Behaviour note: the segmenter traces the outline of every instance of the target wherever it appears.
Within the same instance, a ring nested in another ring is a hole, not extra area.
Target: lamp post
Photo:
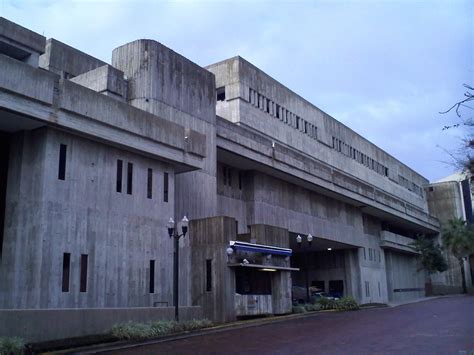
[[[185,215],[181,221],[181,226],[182,234],[177,233],[177,228],[175,228],[175,222],[172,217],[168,220],[168,233],[170,238],[174,238],[174,260],[173,283],[173,289],[174,287],[173,295],[175,310],[175,321],[179,322],[179,282],[179,239],[185,236],[188,230],[188,225],[189,221]]]
[[[310,301],[309,285],[308,268],[308,260],[307,252],[304,252],[305,275],[306,293],[306,302],[309,303]],[[311,248],[313,237],[311,234],[308,234],[306,238],[308,243],[308,248]],[[296,242],[301,250],[302,242],[302,238],[299,234],[296,238]]]

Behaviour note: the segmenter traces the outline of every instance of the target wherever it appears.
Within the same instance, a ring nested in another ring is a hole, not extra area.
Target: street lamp
[[[305,275],[306,293],[306,302],[309,303],[310,301],[309,285],[308,268],[308,253],[304,252]],[[311,248],[313,237],[311,234],[308,234],[306,238],[306,239],[308,243],[308,249]],[[297,242],[299,248],[301,249],[302,243],[302,238],[299,234],[296,238],[296,242]]]
[[[172,217],[169,220],[167,225],[168,227],[168,233],[170,238],[174,238],[174,260],[173,283],[173,287],[174,289],[173,294],[175,310],[175,320],[179,323],[179,288],[178,284],[179,272],[179,239],[185,236],[188,230],[189,221],[185,215],[181,221],[181,226],[182,234],[178,233],[175,227],[175,222]]]

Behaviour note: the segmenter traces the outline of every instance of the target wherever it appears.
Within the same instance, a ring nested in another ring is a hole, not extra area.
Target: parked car
[[[311,297],[315,299],[316,301],[322,298],[324,298],[330,300],[337,300],[340,298],[332,296],[325,292],[314,292]]]
[[[306,291],[306,287],[298,286],[292,286],[292,300],[293,304],[299,304],[306,303],[307,294]],[[310,297],[310,303],[316,303],[319,299],[324,298],[331,300],[338,300],[339,298],[331,296],[322,290],[313,286],[309,287]]]

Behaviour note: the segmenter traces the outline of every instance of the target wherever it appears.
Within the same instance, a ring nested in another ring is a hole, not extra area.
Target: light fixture
[[[275,272],[278,270],[271,268],[263,268],[258,270],[262,271],[271,272]]]
[[[299,234],[296,238],[296,241],[300,246],[302,242],[302,238]]]
[[[232,247],[228,247],[226,250],[226,254],[229,256],[230,256],[234,253],[234,249]]]
[[[329,251],[331,251],[333,249],[329,247],[329,248],[326,249]]]

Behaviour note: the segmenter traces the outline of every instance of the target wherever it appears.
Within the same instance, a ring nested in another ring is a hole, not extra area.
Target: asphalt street
[[[172,341],[114,352],[121,354],[290,354],[438,354],[474,354],[474,296],[457,296],[455,297],[441,298],[389,308],[370,309],[357,311],[322,313],[311,316],[247,328],[231,330]]]

